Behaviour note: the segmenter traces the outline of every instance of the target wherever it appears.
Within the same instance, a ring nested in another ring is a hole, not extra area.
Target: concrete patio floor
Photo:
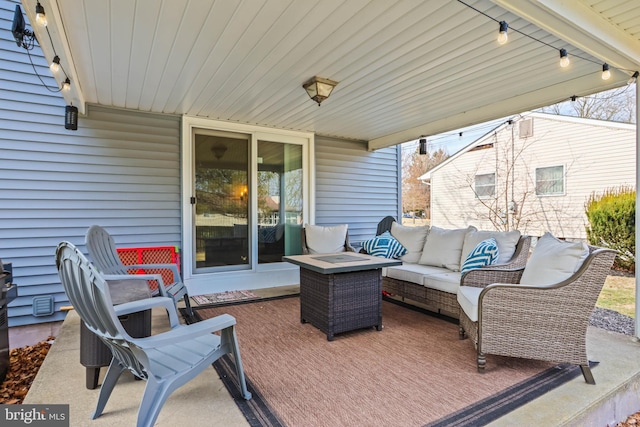
[[[489,426],[591,426],[598,427],[613,426],[640,409],[640,345],[632,337],[590,327],[587,340],[589,359],[601,362],[593,370],[596,386],[586,384],[581,376],[495,421]],[[99,389],[89,390],[85,388],[85,369],[79,362],[79,340],[80,320],[76,312],[70,311],[25,400],[24,404],[70,404],[70,426],[131,426],[136,424],[138,406],[146,383],[132,379],[132,375],[123,374],[108,403],[102,416],[94,420],[89,420],[98,398]],[[187,424],[194,426],[249,426],[215,371],[212,367],[171,395],[160,412],[156,425],[173,426]],[[162,330],[168,326],[166,313],[161,310],[154,310],[152,319],[153,333]],[[296,291],[290,288],[259,292],[260,296]],[[241,349],[243,337],[239,337]],[[106,369],[102,368],[101,377]]]

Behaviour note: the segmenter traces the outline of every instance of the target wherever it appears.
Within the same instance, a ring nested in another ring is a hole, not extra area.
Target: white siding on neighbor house
[[[374,237],[378,222],[387,215],[398,217],[400,210],[400,146],[387,148],[371,152],[367,151],[365,143],[315,136],[315,159],[316,165],[315,192],[315,223],[319,225],[331,225],[347,223],[349,227],[349,238],[351,242],[360,242]]]
[[[548,231],[559,237],[570,239],[586,239],[585,228],[588,224],[584,211],[586,201],[593,192],[600,193],[607,189],[623,186],[635,187],[635,129],[632,125],[535,113],[529,115],[533,120],[533,136],[519,139],[516,121],[513,145],[516,155],[513,192],[505,183],[506,168],[510,162],[506,162],[505,158],[511,159],[511,127],[507,125],[500,127],[496,134],[478,142],[478,146],[498,141],[492,149],[466,151],[431,173],[432,197],[432,221],[434,225],[445,227],[462,227],[470,224],[483,229],[495,228],[487,219],[489,210],[476,198],[468,183],[472,181],[475,174],[498,172],[496,179],[496,194],[501,197],[495,203],[499,209],[506,210],[507,203],[512,199],[516,201],[521,218],[516,227],[523,233],[538,236]],[[535,194],[535,169],[562,165],[565,171],[564,194],[539,196]]]

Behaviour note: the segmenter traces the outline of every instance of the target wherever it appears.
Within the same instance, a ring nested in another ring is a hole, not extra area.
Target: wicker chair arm
[[[471,270],[463,274],[461,278],[460,286],[481,287],[485,287],[490,284],[497,283],[505,283],[516,284],[520,281],[524,268],[509,269],[499,266],[496,269],[494,265],[489,268],[485,267]]]

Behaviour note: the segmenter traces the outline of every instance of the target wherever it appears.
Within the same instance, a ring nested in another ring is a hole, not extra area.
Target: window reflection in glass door
[[[301,254],[301,229],[303,213],[303,189],[302,146],[300,145],[258,140],[257,167],[257,194],[258,222],[257,226],[258,256],[258,263],[282,262],[282,256]]]
[[[250,262],[249,191],[249,135],[203,131],[194,135],[195,151],[195,238],[196,270],[214,267],[228,267],[225,269],[237,269],[228,266],[238,266],[244,269],[249,268]]]

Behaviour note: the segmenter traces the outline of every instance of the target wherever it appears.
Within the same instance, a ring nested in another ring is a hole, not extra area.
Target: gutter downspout
[[[640,288],[638,285],[638,277],[640,272],[640,268],[638,265],[638,243],[640,240],[640,232],[638,229],[638,224],[640,224],[640,212],[638,212],[638,208],[640,199],[638,199],[638,189],[640,185],[640,172],[638,166],[638,159],[640,159],[640,135],[638,132],[638,127],[640,124],[640,99],[640,86],[636,79],[636,161],[636,254],[635,252],[636,260],[636,266],[635,270],[636,282],[636,309],[634,338],[636,341],[640,340]]]

